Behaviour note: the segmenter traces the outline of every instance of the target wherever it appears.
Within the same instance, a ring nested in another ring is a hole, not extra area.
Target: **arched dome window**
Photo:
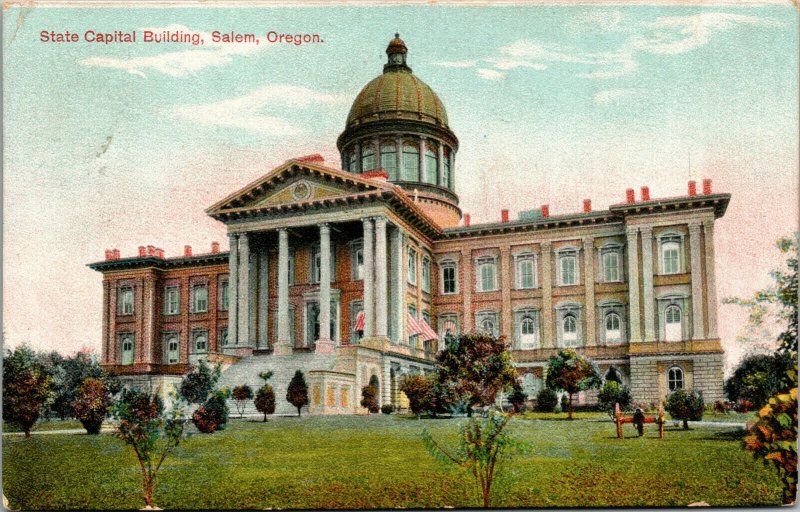
[[[389,180],[397,180],[397,152],[396,145],[392,142],[383,142],[381,145],[381,154],[380,159],[381,163],[380,167],[389,174]]]
[[[450,149],[446,145],[443,149],[443,171],[441,183],[444,187],[451,187],[451,158]]]
[[[407,141],[403,146],[403,164],[402,181],[419,181],[419,150],[417,145]]]
[[[358,158],[358,151],[354,148],[349,151],[348,170],[351,172],[356,172],[357,168]]]
[[[374,147],[371,145],[365,145],[362,149],[361,168],[361,172],[371,171],[375,169],[375,165],[376,161]]]
[[[423,181],[430,184],[438,184],[438,167],[437,148],[433,143],[429,142],[425,144],[425,176],[423,177]]]

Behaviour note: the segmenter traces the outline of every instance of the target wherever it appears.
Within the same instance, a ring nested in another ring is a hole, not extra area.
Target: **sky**
[[[583,198],[591,198],[596,210],[624,200],[625,188],[649,185],[653,198],[685,194],[688,179],[712,178],[715,191],[733,194],[726,216],[715,225],[718,297],[746,296],[769,283],[769,271],[783,263],[773,241],[798,229],[798,14],[790,4],[759,6],[689,6],[551,5],[486,7],[437,4],[406,6],[335,6],[248,8],[8,8],[3,18],[4,74],[3,235],[3,342],[9,348],[25,342],[36,348],[70,353],[86,345],[99,351],[101,327],[101,275],[85,267],[113,247],[132,257],[138,245],[156,245],[175,257],[187,243],[202,253],[216,240],[227,246],[224,226],[204,215],[205,208],[292,157],[320,152],[335,167],[339,162],[335,144],[353,99],[364,85],[382,71],[387,43],[397,31],[409,47],[408,64],[441,97],[461,146],[456,160],[456,191],[474,223],[498,221],[502,207],[515,213],[549,203],[553,215],[580,211]],[[730,366],[747,349],[735,341],[747,314],[735,305],[720,305],[720,330]],[[204,45],[140,42],[144,29],[202,33]],[[84,32],[137,31],[140,41],[135,44],[84,43]],[[214,45],[211,32],[256,33],[259,45]],[[319,34],[322,43],[297,45],[266,42],[266,33]],[[42,43],[41,31],[78,32],[78,43]]]

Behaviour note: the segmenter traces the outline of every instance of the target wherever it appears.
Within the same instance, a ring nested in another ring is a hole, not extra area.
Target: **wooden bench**
[[[659,427],[659,438],[664,439],[664,423],[665,425],[663,405],[661,401],[659,401],[658,412],[658,416],[651,416],[645,415],[643,424],[657,424]],[[619,403],[616,403],[615,408],[615,420],[617,436],[619,439],[623,438],[622,425],[628,423],[633,424],[634,421],[632,416],[628,417],[624,417],[620,408]]]

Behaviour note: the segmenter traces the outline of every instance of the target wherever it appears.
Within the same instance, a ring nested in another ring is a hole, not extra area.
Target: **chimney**
[[[385,182],[388,181],[389,175],[385,170],[381,169],[375,169],[377,170],[363,172],[359,176],[361,178]]]
[[[641,187],[641,200],[644,201],[649,201],[650,199],[649,188],[648,186],[645,186]]]
[[[155,250],[156,250],[155,246],[151,245],[148,245],[147,248],[147,256],[155,256]]]
[[[141,257],[145,257],[146,255],[146,250],[147,250],[145,246],[139,246],[138,249],[138,256]]]
[[[583,211],[584,213],[588,213],[592,211],[591,203],[591,199],[584,199],[583,202]]]
[[[295,160],[302,162],[315,163],[321,164],[324,163],[324,158],[319,154],[312,154],[299,157]]]
[[[710,179],[703,179],[702,184],[703,189],[703,193],[704,195],[708,195],[712,194],[712,180]]]
[[[509,222],[509,210],[507,209],[502,209],[501,212],[501,221],[502,223],[506,223]]]
[[[156,248],[155,251],[155,255],[157,258],[164,259],[164,250],[160,248]]]
[[[185,257],[189,257],[192,256],[192,247],[189,245],[185,245],[184,248],[184,255]]]
[[[626,189],[626,201],[628,204],[635,203],[635,194],[634,189],[630,188]]]
[[[112,260],[114,255],[113,254],[113,250],[107,250],[109,249],[105,250],[105,260]]]
[[[546,204],[541,206],[541,213],[543,218],[548,218],[549,216],[549,205]]]
[[[214,254],[218,254],[220,251],[220,246],[219,242],[213,241],[211,244],[211,253]]]
[[[691,198],[692,197],[697,195],[697,186],[696,181],[692,180],[691,179],[688,183],[688,194]]]
[[[120,259],[120,250],[115,248],[114,250],[113,248],[113,259]]]
[[[469,227],[471,222],[471,218],[470,214],[466,213],[465,213],[463,217],[464,226],[467,227]]]

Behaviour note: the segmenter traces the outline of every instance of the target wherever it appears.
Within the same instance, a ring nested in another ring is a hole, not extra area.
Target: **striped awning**
[[[415,319],[409,312],[407,315],[407,324],[408,336],[412,336],[419,335],[423,333],[422,329],[417,319]]]
[[[423,341],[438,339],[438,335],[436,333],[427,322],[425,319],[420,319],[418,322],[422,332],[421,331]]]
[[[455,322],[451,321],[447,321],[442,324],[441,331],[441,336],[444,337],[449,331],[449,334],[454,335],[455,335],[456,331],[456,327]]]
[[[364,331],[365,329],[365,313],[363,310],[358,312],[356,319],[354,330],[355,332]]]

